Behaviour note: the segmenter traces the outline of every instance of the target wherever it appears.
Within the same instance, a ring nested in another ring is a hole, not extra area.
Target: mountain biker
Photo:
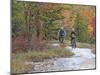
[[[72,49],[73,47],[76,48],[76,33],[74,28],[72,28],[71,35],[71,43]]]
[[[66,35],[66,32],[63,27],[61,27],[58,33],[59,37],[59,42],[62,43],[64,42],[64,39]]]

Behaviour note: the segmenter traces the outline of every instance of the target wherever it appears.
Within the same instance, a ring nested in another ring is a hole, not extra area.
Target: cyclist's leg
[[[61,43],[63,43],[63,37],[61,37]]]
[[[59,39],[59,42],[62,43],[62,37],[60,35]]]
[[[75,49],[76,47],[76,38],[75,40]]]
[[[74,37],[72,40],[72,48],[76,48],[76,45]]]
[[[71,46],[73,45],[72,42],[73,44],[73,39],[71,37]]]
[[[61,42],[61,37],[59,35],[59,42]]]
[[[72,47],[73,49],[75,45],[74,42],[74,38],[72,41]]]
[[[76,39],[74,37],[73,41],[73,45],[75,49],[76,47]]]
[[[62,38],[62,44],[64,41],[64,35]]]

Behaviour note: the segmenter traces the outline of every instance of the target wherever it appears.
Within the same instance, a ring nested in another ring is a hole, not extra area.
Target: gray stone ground
[[[88,69],[95,69],[95,56],[91,51],[91,49],[85,48],[79,48],[73,49],[70,47],[66,47],[66,49],[68,49],[74,53],[75,55],[69,58],[59,58],[49,59],[42,62],[26,62],[26,64],[32,64],[33,68],[29,73],[34,72],[41,72],[54,71],[58,71],[69,70],[73,70]],[[60,45],[56,43],[57,44],[52,44],[52,46],[56,46],[56,47]]]

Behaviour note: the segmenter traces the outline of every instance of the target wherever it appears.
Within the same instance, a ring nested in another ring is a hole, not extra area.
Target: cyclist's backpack
[[[64,36],[65,34],[64,30],[61,29],[59,33],[61,35],[59,36]]]

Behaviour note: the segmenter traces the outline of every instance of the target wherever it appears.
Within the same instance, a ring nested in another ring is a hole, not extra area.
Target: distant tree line
[[[90,42],[90,37],[92,40],[92,38],[89,32],[88,31],[88,21],[85,17],[81,15],[82,9],[83,8],[79,6],[80,8],[78,12],[75,6],[73,9],[73,6],[75,5],[68,5],[58,4],[48,3],[26,2],[21,2],[14,0],[12,0],[12,20],[11,18],[12,22],[12,39],[13,45],[14,43],[16,48],[16,43],[19,36],[19,40],[22,36],[22,39],[25,39],[21,42],[19,43],[21,43],[24,45],[22,46],[27,48],[25,49],[34,50],[32,49],[37,50],[42,50],[44,46],[45,47],[47,41],[48,43],[48,40],[57,40],[58,38],[58,31],[60,27],[64,25],[64,23],[63,21],[66,15],[65,16],[61,14],[65,11],[63,10],[67,10],[71,12],[71,15],[69,19],[71,19],[70,23],[72,21],[74,21],[75,22],[68,27],[65,27],[66,30],[69,30],[68,34],[71,30],[70,28],[73,27],[75,28],[77,35],[78,41],[83,42]],[[23,41],[25,42],[23,43],[22,43]]]

